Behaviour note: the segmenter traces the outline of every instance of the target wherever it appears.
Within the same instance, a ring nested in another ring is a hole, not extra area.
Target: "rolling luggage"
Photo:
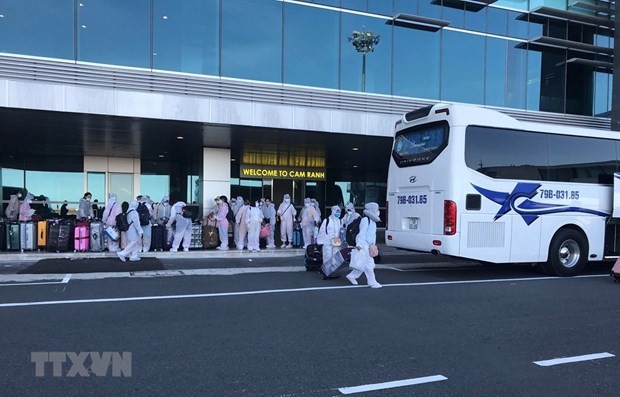
[[[191,235],[190,248],[202,249],[203,247],[202,234],[202,225],[200,224],[192,224],[192,231]]]
[[[104,227],[102,222],[96,221],[90,224],[90,250],[94,252],[99,252],[103,251],[105,247],[104,236]]]
[[[294,221],[293,226],[292,240],[290,243],[292,244],[293,248],[298,248],[303,246],[304,244],[303,239],[302,230],[300,222],[296,221]]]
[[[70,250],[71,233],[73,226],[72,222],[64,220],[55,220],[50,222],[48,230],[47,246],[46,249],[51,252],[66,252]]]
[[[620,280],[620,258],[618,258],[614,264],[612,268],[610,273],[613,278],[614,278],[614,282],[619,282]]]
[[[218,232],[215,221],[211,221],[207,221],[207,225],[203,226],[202,233],[203,244],[203,248],[216,248],[220,244]]]
[[[6,244],[6,250],[11,251],[20,251],[20,240],[19,223],[8,223],[5,228]]]
[[[74,231],[74,252],[84,252],[89,250],[90,242],[90,235],[89,226],[88,222],[77,222]]]
[[[44,221],[41,221],[37,222],[37,247],[40,251],[46,249],[48,236],[48,221],[42,220]]]
[[[0,251],[5,251],[6,249],[6,225],[1,219],[0,221]]]
[[[350,263],[351,253],[354,248],[350,247],[351,248],[344,248],[337,252],[329,261],[325,263],[321,266],[320,271],[323,275],[323,279],[332,279],[339,278],[342,274],[348,267],[349,261]]]
[[[153,225],[151,235],[151,249],[154,251],[163,251],[168,249],[167,242],[167,230],[165,226]]]
[[[23,222],[19,224],[19,236],[20,248],[22,252],[27,251],[34,251],[37,247],[37,228],[35,222]]]
[[[322,246],[315,244],[311,244],[307,246],[305,256],[305,266],[307,271],[318,271],[323,263],[322,254]]]

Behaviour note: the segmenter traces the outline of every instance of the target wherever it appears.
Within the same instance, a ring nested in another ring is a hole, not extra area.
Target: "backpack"
[[[148,208],[144,202],[140,202],[136,210],[139,216],[140,226],[145,226],[150,224],[150,213],[148,209]]]
[[[127,219],[127,213],[120,213],[115,217],[116,225],[117,229],[122,232],[125,232],[129,230],[130,224]]]
[[[366,217],[358,217],[349,224],[346,229],[346,241],[349,246],[355,246],[356,244],[356,238],[359,233],[361,219]]]
[[[227,219],[229,223],[235,223],[235,215],[234,215],[232,210],[228,204],[228,211],[226,215],[226,219]]]
[[[185,218],[189,218],[190,220],[193,216],[193,214],[191,210],[185,206],[182,210],[182,216]]]

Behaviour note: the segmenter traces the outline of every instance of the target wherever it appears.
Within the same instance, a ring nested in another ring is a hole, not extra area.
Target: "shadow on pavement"
[[[56,274],[79,273],[116,272],[151,271],[160,270],[164,270],[164,266],[160,260],[156,258],[143,258],[139,261],[135,262],[128,261],[123,263],[117,258],[102,258],[76,259],[72,260],[60,258],[58,259],[47,259],[41,260],[26,268],[18,272],[18,274]]]

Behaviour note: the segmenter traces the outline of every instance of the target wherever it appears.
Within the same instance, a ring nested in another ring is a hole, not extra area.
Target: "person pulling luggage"
[[[356,237],[356,243],[355,248],[352,252],[350,266],[354,269],[345,277],[354,285],[358,285],[357,279],[363,272],[366,276],[368,284],[371,288],[381,288],[382,286],[377,281],[374,273],[375,263],[374,258],[378,253],[376,245],[376,223],[381,221],[379,217],[380,213],[378,204],[374,202],[370,202],[365,205],[363,213],[364,215],[360,222],[359,231]]]
[[[121,261],[125,262],[128,256],[130,261],[139,261],[140,259],[138,245],[138,240],[142,238],[143,232],[140,222],[139,216],[137,212],[138,202],[137,200],[133,200],[129,205],[126,216],[129,224],[129,228],[127,231],[127,245],[122,251],[116,252]]]
[[[340,224],[341,208],[337,205],[331,206],[331,215],[323,221],[319,229],[317,240],[317,244],[322,245],[322,252],[323,264],[329,264],[332,260],[334,256],[339,250],[341,245],[341,241],[339,236],[340,232]]]

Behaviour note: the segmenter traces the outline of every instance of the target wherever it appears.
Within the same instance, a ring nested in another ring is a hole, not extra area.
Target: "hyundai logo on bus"
[[[417,177],[416,176],[412,176],[409,178],[409,182],[411,183],[415,183],[417,181]]]

